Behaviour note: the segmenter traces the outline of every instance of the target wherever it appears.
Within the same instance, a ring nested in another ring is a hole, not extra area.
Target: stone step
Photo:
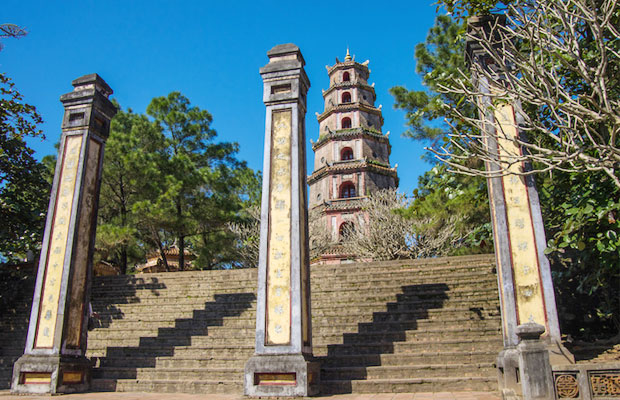
[[[125,347],[102,345],[94,344],[92,348],[89,346],[87,353],[87,357],[108,358],[128,358],[136,356],[143,357],[174,356],[178,355],[182,357],[194,357],[202,359],[217,358],[245,357],[246,361],[254,352],[254,342],[250,345],[232,347],[211,345],[207,347],[189,346],[153,346]]]
[[[320,359],[322,367],[343,367],[360,365],[369,366],[400,366],[441,363],[447,365],[465,363],[469,364],[474,363],[493,363],[497,356],[498,352],[493,350],[487,351],[483,350],[469,351],[445,351],[429,351],[424,353],[412,354],[376,354],[362,355],[364,354],[332,356],[324,357]]]
[[[451,285],[465,284],[475,282],[496,282],[496,275],[491,273],[469,274],[461,274],[453,272],[441,277],[437,276],[416,276],[412,274],[403,272],[402,277],[398,277],[379,275],[372,276],[364,275],[355,279],[320,279],[312,281],[312,290],[318,292],[335,288],[357,288],[371,285],[375,287],[391,286],[390,283],[397,281],[411,291],[419,286],[421,290],[426,286],[431,288],[446,289]],[[130,295],[141,294],[158,296],[168,291],[190,290],[200,292],[217,292],[222,289],[238,288],[240,291],[247,290],[255,291],[257,282],[254,278],[250,280],[232,280],[215,283],[211,281],[191,280],[180,280],[166,284],[161,283],[159,289],[153,289],[139,285],[128,284],[120,282],[116,285],[100,286],[94,286],[91,293],[100,294],[118,294],[125,293]]]
[[[330,315],[317,315],[312,318],[313,325],[321,326],[326,325],[359,324],[364,326],[368,324],[403,323],[407,330],[417,328],[416,321],[420,323],[427,323],[436,322],[442,325],[450,324],[451,321],[462,321],[469,323],[499,319],[499,313],[498,309],[486,310],[465,310],[459,309],[418,311],[395,311],[389,312],[381,311],[355,310],[340,313],[334,312],[329,312]],[[169,321],[174,324],[169,328],[158,326],[157,329],[191,329],[204,329],[221,326],[251,326],[255,316],[255,310],[246,310],[235,317],[229,316],[222,317],[209,313],[205,315],[188,315],[184,318],[178,313],[161,313],[150,318],[164,319],[168,317],[172,319],[179,315],[174,321]],[[100,319],[95,325],[101,327],[116,326],[134,328],[132,322],[136,320],[135,330],[141,327],[140,319],[147,318],[143,314],[137,313],[131,314],[127,313],[123,316],[119,315],[115,316],[122,319],[113,319],[104,314],[100,315]],[[133,321],[126,324],[121,324],[122,320]]]
[[[389,332],[421,329],[430,327],[443,328],[450,328],[456,326],[467,328],[481,327],[479,328],[499,327],[500,317],[496,316],[483,319],[474,319],[470,316],[460,315],[452,319],[438,320],[419,319],[421,320],[393,322],[395,321],[387,321],[377,324],[372,324],[372,316],[359,317],[359,319],[338,317],[330,318],[319,318],[313,319],[313,333],[318,334],[335,334],[349,332]],[[134,317],[145,319],[143,321],[136,319],[118,319],[103,322],[110,323],[108,328],[98,328],[90,332],[97,332],[103,329],[121,330],[126,329],[142,329],[154,332],[161,327],[172,327],[178,329],[195,329],[197,325],[218,331],[227,332],[234,336],[236,329],[243,329],[246,334],[252,334],[255,330],[255,319],[251,317],[244,317],[228,318],[224,321],[220,319],[195,319],[165,320],[166,316],[154,315],[143,315]]]
[[[93,377],[97,379],[136,379],[141,381],[166,380],[183,380],[188,381],[205,380],[228,381],[238,381],[242,382],[243,378],[244,368],[216,368],[208,367],[204,369],[196,368],[172,368],[174,369],[160,367],[156,368],[137,368],[127,367],[123,368],[104,367],[93,370]]]
[[[499,327],[466,327],[452,328],[434,327],[430,327],[406,331],[358,332],[331,332],[316,326],[313,332],[313,341],[345,341],[375,340],[379,339],[396,341],[430,337],[434,338],[451,337],[473,337],[488,336],[495,337],[501,334]],[[90,341],[107,339],[111,340],[129,338],[152,337],[179,337],[202,336],[214,338],[223,338],[228,339],[235,336],[242,337],[254,337],[255,327],[241,328],[211,327],[204,329],[191,327],[186,329],[179,328],[133,329],[112,327],[104,329],[96,329],[90,332],[88,337]]]
[[[418,354],[382,354],[330,356],[319,359],[323,367],[374,366],[404,366],[439,363],[443,365],[462,364],[492,364],[497,356],[497,351],[457,351],[451,352],[429,352]],[[96,367],[121,367],[152,368],[156,367],[169,368],[216,368],[220,367],[235,368],[243,368],[248,358],[242,354],[225,357],[212,356],[208,358],[200,358],[196,354],[184,356],[174,354],[170,356],[157,356],[149,357],[142,355],[127,358],[123,357],[117,358],[111,357],[95,357]]]
[[[443,268],[439,270],[417,270],[406,268],[375,273],[371,275],[367,272],[361,273],[343,273],[320,276],[312,273],[311,280],[312,288],[318,290],[335,282],[341,285],[357,285],[369,280],[376,281],[392,281],[396,280],[404,282],[425,283],[464,281],[470,281],[474,279],[486,279],[494,276],[493,267],[487,265],[483,268],[473,269],[465,269]],[[254,273],[253,276],[230,277],[220,276],[199,275],[192,278],[181,275],[173,275],[154,282],[143,282],[139,280],[126,279],[120,277],[114,281],[102,283],[95,280],[92,288],[94,292],[112,292],[118,290],[124,290],[157,294],[163,291],[185,287],[189,287],[207,290],[235,287],[243,288],[256,287],[258,277]]]
[[[226,381],[220,380],[202,380],[198,381],[174,380],[143,381],[134,379],[122,379],[118,380],[112,379],[92,379],[92,391],[140,392],[163,393],[203,393],[207,394],[216,393],[238,394],[243,392],[243,382],[239,380]]]
[[[8,367],[0,366],[0,390],[3,390],[10,389],[12,376],[12,363],[10,367]]]
[[[452,335],[418,335],[409,332],[367,335],[355,333],[337,337],[328,337],[320,336],[313,338],[313,347],[318,348],[324,346],[344,345],[359,346],[375,346],[381,344],[405,344],[426,343],[430,345],[447,341],[463,343],[469,343],[473,340],[478,343],[483,340],[496,340],[500,337],[497,331],[492,334],[475,336],[458,334]],[[132,347],[153,347],[158,345],[163,347],[172,346],[196,346],[200,347],[219,346],[253,346],[255,336],[235,337],[200,335],[191,336],[175,335],[141,336],[143,337],[115,335],[115,336],[89,339],[93,347],[113,346]]]
[[[421,299],[436,297],[443,299],[466,299],[470,296],[492,295],[497,293],[497,283],[490,280],[486,282],[479,282],[469,285],[458,284],[447,288],[447,290],[428,287],[424,288],[419,288],[414,291],[407,291],[407,295],[416,296]],[[313,301],[319,301],[323,299],[335,299],[355,301],[386,296],[395,296],[403,294],[403,287],[397,283],[377,287],[373,287],[369,290],[353,287],[344,289],[324,290],[320,292],[316,291],[312,292]],[[255,289],[249,288],[226,288],[215,291],[189,291],[185,289],[165,293],[175,293],[173,297],[181,297],[201,299],[216,295],[224,297],[242,294],[255,295]],[[134,295],[120,295],[110,292],[109,297],[94,293],[91,299],[93,303],[114,303],[114,299],[121,298],[124,303],[143,301],[150,298],[167,298],[163,292],[157,295],[142,293],[138,296]]]
[[[248,358],[239,356],[225,358],[221,357],[199,358],[195,356],[183,357],[176,355],[172,356],[160,356],[152,357],[136,356],[129,358],[120,358],[108,357],[94,358],[96,367],[123,367],[146,368],[154,368],[154,367],[171,369],[176,368],[188,368],[192,369],[211,368],[234,368],[243,369]]]
[[[312,277],[321,275],[338,276],[356,274],[369,274],[373,275],[390,271],[398,271],[406,269],[414,273],[431,273],[435,271],[442,271],[447,269],[454,270],[476,270],[495,267],[495,256],[490,258],[486,257],[480,257],[476,259],[467,259],[456,257],[449,259],[444,257],[435,259],[431,263],[429,259],[400,260],[363,263],[340,264],[332,265],[317,265],[311,266]]]
[[[252,352],[254,348],[254,341],[242,339],[235,340],[231,339],[229,344],[212,343],[208,341],[192,340],[167,339],[143,338],[145,340],[119,339],[108,341],[93,341],[91,348],[89,343],[89,351],[93,357],[130,357],[134,355],[168,356],[179,353],[185,353],[194,351],[197,357],[211,356],[217,354],[221,354],[227,357],[239,351]],[[499,351],[503,344],[500,338],[484,338],[464,339],[423,340],[408,342],[386,342],[343,344],[321,344],[313,345],[314,356],[332,355],[336,356],[364,354],[401,353],[406,354],[445,351]]]
[[[436,364],[409,366],[376,366],[370,367],[362,366],[340,367],[322,367],[321,373],[322,378],[327,380],[364,379],[404,379],[415,378],[448,377],[452,376],[459,377],[475,377],[479,376],[496,377],[496,371],[493,363],[475,363],[473,364],[452,364],[448,365],[440,364]]]
[[[433,378],[388,379],[348,380],[323,380],[321,383],[321,394],[352,393],[407,393],[459,391],[483,391],[492,392],[497,390],[497,378],[481,377],[437,377]]]
[[[499,305],[497,302],[475,302],[471,304],[459,301],[442,305],[438,303],[400,302],[384,303],[355,303],[340,307],[329,307],[323,306],[312,309],[313,316],[351,315],[364,314],[378,312],[394,314],[406,312],[415,313],[419,315],[427,313],[434,314],[460,312],[472,313],[480,315],[495,314]],[[199,309],[190,304],[162,304],[157,307],[156,314],[162,314],[171,313],[176,315],[180,312],[185,312],[187,316],[197,320],[203,317],[216,317],[239,316],[255,312],[256,302],[240,303],[218,304],[207,303],[203,308]],[[123,305],[112,305],[108,309],[92,308],[99,314],[104,316],[111,315],[145,314],[146,311],[152,309],[154,305],[143,303],[135,303]],[[428,305],[427,309],[421,305]]]
[[[372,294],[368,293],[358,298],[362,305],[384,305],[390,303],[404,303],[423,306],[430,305],[446,306],[456,303],[466,303],[471,307],[481,304],[500,304],[496,290],[465,297],[459,297],[437,298],[415,294],[408,294],[389,292],[382,294]],[[190,306],[197,308],[203,308],[206,303],[214,303],[214,298],[205,296],[171,296],[166,297],[124,298],[111,298],[105,297],[93,298],[91,302],[94,309],[105,309],[110,306],[119,307],[134,304],[165,305],[171,303]],[[313,296],[312,305],[313,310],[324,308],[337,308],[351,305],[351,299],[324,294]],[[238,301],[232,301],[226,304],[241,303]],[[245,300],[240,302],[246,304]]]
[[[413,342],[390,342],[347,344],[335,344],[326,346],[313,346],[315,356],[330,355],[336,356],[345,355],[395,353],[406,354],[445,351],[500,351],[502,347],[502,341],[497,338],[478,338],[474,339],[447,339],[430,341],[426,340],[422,340]]]

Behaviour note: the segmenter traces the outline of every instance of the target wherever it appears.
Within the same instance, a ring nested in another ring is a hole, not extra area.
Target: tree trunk
[[[167,272],[171,272],[168,264],[166,255],[158,234],[156,231],[153,231],[153,236],[156,243],[159,249],[165,269]]]
[[[184,269],[184,251],[185,247],[184,236],[180,236],[179,239],[179,271],[183,271]]]
[[[127,249],[127,245],[123,245],[121,251],[121,260],[120,271],[121,275],[123,275],[127,274],[127,266],[128,258]]]

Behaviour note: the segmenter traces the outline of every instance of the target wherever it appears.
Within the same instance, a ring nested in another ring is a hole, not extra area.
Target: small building
[[[164,252],[169,269],[166,270],[163,258],[159,250],[152,252],[147,255],[147,263],[136,266],[136,273],[143,273],[168,272],[178,271],[179,267],[180,249],[174,245],[169,248],[164,250]],[[193,253],[186,249],[184,250],[184,270],[192,268],[192,262],[196,257]]]

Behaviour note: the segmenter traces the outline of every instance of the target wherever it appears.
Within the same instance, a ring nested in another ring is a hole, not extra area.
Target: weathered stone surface
[[[66,393],[86,390],[90,383],[90,361],[85,358],[90,290],[99,190],[104,145],[109,133],[110,120],[117,110],[108,98],[113,90],[96,74],[84,76],[73,81],[74,90],[60,97],[65,108],[59,152],[47,217],[24,355],[14,364],[12,384],[12,391],[18,393]]]

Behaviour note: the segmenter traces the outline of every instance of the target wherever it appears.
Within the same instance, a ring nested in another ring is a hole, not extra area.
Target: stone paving
[[[71,400],[154,400],[167,400],[172,399],[177,400],[247,400],[250,398],[240,395],[216,394],[212,394],[152,393],[104,392],[63,395],[13,395],[8,391],[0,391],[0,400],[7,400],[11,399],[20,400],[66,399]],[[482,392],[437,392],[433,393],[408,393],[350,394],[321,396],[317,399],[340,400],[499,400],[500,396],[496,393]],[[293,398],[276,398],[280,400],[289,400]],[[275,398],[263,398],[264,399],[277,399]]]

